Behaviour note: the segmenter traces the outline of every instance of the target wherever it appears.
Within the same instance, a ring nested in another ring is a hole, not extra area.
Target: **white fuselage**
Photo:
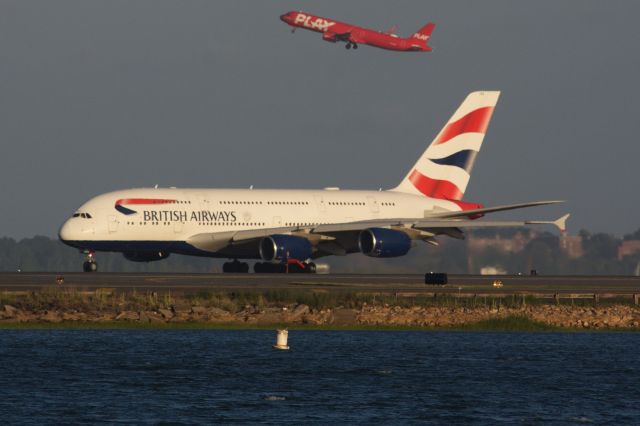
[[[391,191],[367,191],[328,189],[320,190],[196,189],[165,188],[145,188],[116,191],[100,195],[83,204],[72,217],[65,222],[58,233],[64,242],[75,242],[79,248],[91,249],[91,242],[104,241],[186,241],[190,236],[198,234],[297,226],[301,228],[321,224],[329,224],[378,219],[409,218],[424,218],[436,211],[461,211],[457,204],[449,201]],[[125,214],[115,209],[118,200],[166,200],[160,204],[123,204],[134,213]]]

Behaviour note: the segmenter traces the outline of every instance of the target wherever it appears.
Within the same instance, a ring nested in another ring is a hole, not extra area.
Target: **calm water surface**
[[[274,351],[275,331],[0,331],[0,414],[3,424],[102,423],[169,424],[230,423],[348,423],[515,424],[640,424],[640,334],[572,333],[502,333],[290,331],[290,352]]]

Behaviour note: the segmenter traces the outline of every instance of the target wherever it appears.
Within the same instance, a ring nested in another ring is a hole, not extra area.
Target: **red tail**
[[[423,49],[427,51],[431,51],[431,47],[427,45],[431,35],[435,27],[435,23],[430,22],[424,26],[411,36],[412,41],[417,42],[421,45]]]

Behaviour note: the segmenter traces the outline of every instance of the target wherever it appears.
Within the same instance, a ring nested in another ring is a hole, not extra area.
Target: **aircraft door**
[[[322,195],[318,195],[314,196],[315,201],[318,208],[319,212],[324,213],[326,212],[326,205],[325,203]]]
[[[183,226],[183,222],[181,221],[177,221],[175,222],[174,223],[174,233],[178,234],[181,233],[182,233]]]
[[[108,218],[108,232],[110,233],[114,233],[117,231],[119,222],[115,215],[109,215]]]
[[[277,216],[273,217],[273,225],[274,227],[278,227],[282,226],[282,218],[280,216]]]
[[[369,204],[370,210],[373,213],[379,213],[379,206],[377,200],[374,196],[368,196],[367,199],[367,203]]]

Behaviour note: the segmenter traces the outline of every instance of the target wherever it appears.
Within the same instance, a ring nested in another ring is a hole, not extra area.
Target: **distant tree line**
[[[532,268],[543,274],[562,274],[631,275],[640,270],[640,253],[619,260],[617,256],[619,245],[626,240],[640,239],[640,230],[625,236],[621,239],[605,233],[592,234],[584,230],[579,232],[583,240],[583,256],[574,260],[560,249],[559,237],[550,233],[540,233],[530,240],[521,252],[509,253],[490,247],[480,250],[469,250],[465,242],[443,237],[440,246],[418,244],[407,256],[389,259],[377,259],[355,254],[344,257],[332,257],[317,259],[317,263],[328,263],[332,272],[351,273],[423,273],[429,271],[456,273],[479,273],[481,267],[488,266],[498,267],[510,274],[519,273],[529,273]],[[40,236],[18,240],[10,238],[0,238],[0,271],[48,272],[69,272],[82,270],[83,255],[77,250],[66,246],[56,239]],[[220,272],[222,263],[226,260],[173,255],[162,261],[142,263],[128,261],[119,253],[99,253],[97,255],[100,271],[111,272]],[[499,235],[503,238],[513,237],[518,230],[502,230],[497,232],[483,231],[475,236],[489,237]]]
[[[0,238],[0,271],[47,272],[81,272],[84,255],[79,250],[66,246],[58,240],[40,236],[27,238],[17,241],[11,238]],[[105,253],[99,252],[97,256],[100,271],[109,272],[213,272],[220,268],[221,262],[212,259],[172,255],[163,261],[146,263],[133,262],[126,260],[121,253]]]

